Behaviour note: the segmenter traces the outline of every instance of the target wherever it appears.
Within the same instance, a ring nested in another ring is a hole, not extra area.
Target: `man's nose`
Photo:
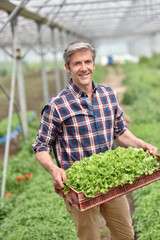
[[[81,67],[81,71],[87,71],[87,68],[85,63],[82,63]]]

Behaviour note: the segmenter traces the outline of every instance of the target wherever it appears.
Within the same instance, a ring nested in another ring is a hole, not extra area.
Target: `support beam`
[[[17,66],[17,76],[18,88],[19,100],[21,116],[22,127],[22,131],[24,139],[25,140],[27,139],[28,131],[27,113],[26,106],[26,97],[25,92],[24,81],[22,67],[22,61],[20,49],[18,49],[16,50]]]
[[[61,31],[60,33],[61,47],[61,48],[63,52],[66,47],[66,32],[65,31]],[[63,88],[65,88],[68,84],[68,75],[64,66],[63,67]]]
[[[17,5],[9,16],[7,20],[3,26],[0,30],[1,33],[5,27],[8,23],[9,22],[16,16],[18,15],[18,13],[21,9],[29,0],[25,0],[21,1],[19,5]]]
[[[27,8],[23,8],[19,11],[19,15],[28,19],[34,20],[35,22],[43,24],[48,24],[48,21],[49,23],[49,27],[52,28],[58,28],[60,30],[65,29],[66,32],[71,33],[73,32],[68,29],[62,27],[64,26],[58,25],[60,24],[55,23],[52,21],[47,20],[49,19],[46,17],[44,17],[36,13],[26,9]],[[0,0],[0,9],[1,9],[9,13],[10,13],[18,6],[8,1],[4,0]],[[76,33],[73,34],[77,34],[79,37],[81,36]],[[82,35],[81,37],[83,37]]]
[[[43,100],[45,103],[48,102],[49,98],[48,85],[47,81],[47,77],[45,67],[45,61],[44,56],[45,54],[43,48],[42,36],[41,27],[42,25],[41,24],[37,24],[38,28],[39,40],[40,49],[41,53],[40,52],[41,58],[42,69],[41,72],[42,79],[43,95]]]
[[[58,31],[58,29],[51,29],[51,40],[53,45],[54,51],[53,53],[54,57],[54,70],[55,80],[56,94],[58,94],[61,90],[60,78],[60,74],[58,66],[57,55],[57,47],[56,36],[55,38],[56,34],[56,31]]]
[[[13,60],[12,76],[11,83],[10,102],[9,106],[8,119],[7,136],[4,155],[3,173],[2,181],[1,192],[1,197],[4,197],[5,192],[6,180],[7,169],[8,159],[10,143],[10,138],[11,126],[12,116],[14,101],[15,88],[16,74],[16,69],[17,65],[16,58],[15,54],[14,55]],[[12,23],[13,41],[13,54],[14,52],[15,53],[16,45],[17,41],[17,23],[16,18]]]
[[[22,123],[21,118],[19,112],[19,108],[16,102],[14,100],[14,106],[17,116],[18,119],[20,123],[20,124],[22,128]],[[0,83],[0,87],[3,92],[6,96],[9,101],[10,101],[10,96],[8,92],[6,90],[4,86]]]
[[[28,10],[24,8],[23,7],[19,13],[19,15],[24,17],[35,21],[38,22],[46,23],[47,21],[48,20],[44,17],[40,16],[40,15]],[[18,6],[10,2],[5,0],[1,0],[0,3],[0,9],[1,9],[9,13],[13,12],[14,10],[14,9]]]

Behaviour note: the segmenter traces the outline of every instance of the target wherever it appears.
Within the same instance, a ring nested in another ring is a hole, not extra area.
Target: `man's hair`
[[[94,47],[94,46],[89,43],[82,41],[76,41],[71,43],[67,46],[67,47],[64,52],[63,57],[64,60],[66,65],[69,67],[70,58],[71,54],[73,54],[75,52],[79,50],[90,50],[93,58],[93,60],[95,63],[96,51]]]

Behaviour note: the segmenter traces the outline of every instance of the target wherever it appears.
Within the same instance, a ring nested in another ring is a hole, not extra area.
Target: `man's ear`
[[[65,66],[67,73],[71,74],[70,73],[70,70],[67,64],[65,64]]]

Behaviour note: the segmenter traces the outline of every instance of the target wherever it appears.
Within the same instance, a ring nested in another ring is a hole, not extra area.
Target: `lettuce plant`
[[[80,161],[75,162],[70,168],[66,170],[67,180],[65,182],[66,186],[72,186],[75,190],[79,191],[83,191],[87,197],[93,197],[96,193],[100,192],[104,194],[108,192],[109,188],[116,187],[120,185],[122,186],[127,183],[132,184],[136,178],[144,174],[152,174],[154,170],[159,168],[159,162],[156,156],[151,154],[147,151],[146,152],[140,148],[135,148],[129,147],[127,148],[119,147],[114,150],[109,150],[104,153],[94,154],[87,158],[87,157]],[[68,191],[67,187],[64,190],[65,195]]]

